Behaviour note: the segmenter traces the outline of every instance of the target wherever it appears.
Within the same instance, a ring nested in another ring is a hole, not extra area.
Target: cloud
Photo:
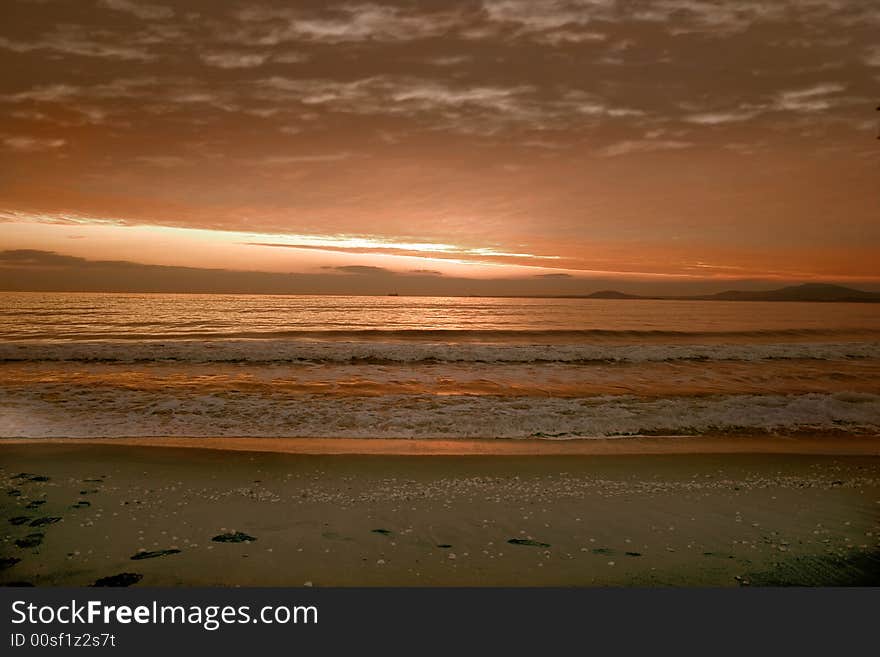
[[[165,155],[160,155],[146,156],[147,155],[134,158],[137,161],[146,164],[162,168],[174,168],[184,166],[188,161],[184,158],[179,156]]]
[[[24,53],[43,50],[57,52],[66,55],[74,55],[88,57],[146,61],[157,59],[155,55],[144,49],[133,45],[116,43],[109,39],[105,33],[98,38],[82,26],[72,25],[58,26],[54,31],[33,40],[25,42],[0,37],[0,48],[19,53]]]
[[[58,138],[52,139],[28,137],[26,136],[12,136],[2,138],[2,143],[8,148],[15,151],[24,152],[35,152],[52,150],[60,148],[66,144],[66,140]]]
[[[599,42],[607,39],[607,34],[591,29],[585,29],[587,25],[599,21],[608,21],[618,16],[617,0],[484,0],[483,6],[487,19],[491,25],[513,30],[511,38],[526,38],[539,43],[553,47],[576,45],[588,42]],[[483,37],[491,35],[489,30]]]
[[[699,125],[717,125],[747,121],[759,115],[760,111],[756,109],[754,110],[740,110],[711,112],[699,113],[689,115],[683,118],[687,122]]]
[[[686,115],[683,120],[691,124],[712,126],[747,121],[770,112],[815,113],[852,103],[859,103],[863,100],[837,95],[848,87],[844,84],[835,82],[826,82],[799,89],[781,90],[757,103],[744,103],[732,109],[699,112]]]
[[[109,9],[130,14],[138,18],[145,20],[158,20],[172,17],[174,14],[174,10],[166,6],[151,4],[138,0],[99,0],[99,5]]]
[[[523,146],[531,148],[535,148],[552,151],[564,150],[571,147],[571,143],[564,143],[543,139],[530,139],[523,142]]]
[[[144,266],[134,262],[109,260],[92,260],[76,256],[61,254],[56,252],[32,249],[0,250],[0,268],[36,269],[85,268],[93,269],[110,267],[119,268],[130,268]]]
[[[15,250],[10,250],[0,251],[0,265],[5,266],[13,265],[19,267],[33,267],[85,265],[92,262],[84,258],[60,254],[53,252],[31,249],[19,249]]]
[[[532,95],[534,88],[527,85],[509,87],[490,85],[459,86],[437,80],[409,77],[378,76],[347,82],[324,79],[297,79],[278,76],[257,81],[258,96],[273,102],[298,102],[304,105],[325,107],[331,111],[363,115],[380,115],[429,119],[435,129],[450,129],[458,132],[492,134],[506,124],[527,122],[539,125],[552,117]]]
[[[48,213],[42,213],[24,212],[13,210],[0,209],[0,222],[51,224],[78,225],[119,226],[131,225],[128,221],[122,219],[110,218],[89,217],[63,211]]]
[[[704,37],[725,38],[744,32],[757,25],[805,22],[844,29],[859,26],[880,26],[880,13],[870,7],[871,3],[846,0],[742,0],[734,2],[699,0],[651,0],[647,2],[631,2],[624,0],[483,0],[482,5],[488,24],[504,30],[513,30],[512,38],[523,37],[554,46],[575,44],[594,39],[593,35],[603,34],[586,28],[595,25],[601,26],[646,23],[656,23],[672,36],[698,34]],[[478,38],[490,38],[496,34],[490,29],[470,29]],[[620,59],[608,58],[608,63],[621,63]]]
[[[255,81],[256,97],[266,102],[283,103],[297,102],[306,106],[320,106],[332,111],[355,114],[406,117],[429,120],[434,129],[446,129],[462,133],[490,135],[510,126],[522,125],[534,130],[583,125],[584,116],[618,118],[641,116],[646,112],[635,108],[614,106],[595,94],[576,89],[554,89],[551,95],[533,85],[463,84],[419,77],[381,75],[350,81],[276,76]]]
[[[459,22],[455,12],[429,12],[406,11],[398,7],[367,3],[363,4],[332,7],[319,15],[292,8],[248,7],[237,12],[237,16],[242,23],[241,27],[230,35],[229,39],[253,45],[274,45],[295,41],[311,41],[329,43],[372,41],[408,41],[440,36]]]
[[[348,151],[340,152],[304,155],[271,155],[251,160],[249,161],[254,164],[272,166],[279,166],[293,164],[324,163],[329,162],[337,162],[350,159],[356,156],[356,154]]]
[[[325,79],[284,78],[278,76],[257,81],[257,86],[276,98],[295,99],[307,105],[330,105],[356,112],[375,112],[384,110],[390,113],[472,106],[501,111],[516,111],[519,105],[515,99],[533,90],[531,86],[502,87],[486,85],[458,87],[435,80],[405,77],[376,76],[347,82]]]
[[[747,29],[756,23],[781,19],[785,17],[788,3],[783,0],[768,2],[751,1],[732,3],[716,3],[697,0],[657,0],[637,14],[640,18],[668,24],[671,34],[685,34],[691,32],[709,32],[722,33],[739,32]]]
[[[494,135],[501,131],[521,126],[533,131],[586,126],[585,119],[622,119],[645,116],[646,112],[637,108],[615,105],[594,93],[562,87],[542,89],[534,85],[471,84],[423,77],[381,75],[352,80],[274,76],[247,81],[234,85],[214,85],[205,80],[187,77],[144,77],[123,78],[93,85],[49,84],[8,95],[4,99],[18,102],[33,101],[71,104],[102,101],[105,112],[128,109],[128,100],[141,100],[151,112],[165,114],[175,110],[190,111],[192,105],[210,106],[221,112],[235,112],[265,117],[281,113],[314,113],[317,109],[346,114],[411,119],[428,125],[430,130],[446,130],[463,134]],[[237,55],[229,59],[213,59],[213,65],[236,66],[244,63]]]
[[[447,56],[442,56],[429,58],[425,61],[431,65],[443,67],[448,67],[461,65],[469,62],[473,60],[473,57],[469,55],[451,55]]]
[[[347,274],[366,275],[370,274],[393,275],[397,273],[382,267],[359,265],[345,265],[341,266],[327,266],[321,267],[322,269],[339,271]]]
[[[459,259],[465,252],[457,250],[432,250],[425,245],[413,244],[396,245],[395,243],[382,243],[367,239],[363,241],[372,243],[367,246],[348,246],[335,243],[332,238],[320,238],[317,243],[303,243],[299,242],[285,243],[261,242],[246,242],[245,244],[252,246],[326,251],[337,253],[396,255],[422,257],[430,257],[440,259]],[[448,249],[455,249],[451,245]]]
[[[73,97],[81,93],[82,89],[77,86],[66,84],[51,84],[35,87],[30,90],[13,94],[9,98],[14,101],[59,102]]]
[[[839,103],[838,99],[829,98],[828,96],[846,90],[846,85],[838,83],[821,83],[810,87],[779,92],[776,96],[773,105],[773,109],[800,112],[816,112],[828,109]]]
[[[290,51],[286,52],[273,54],[271,60],[275,63],[294,64],[303,63],[310,60],[310,56],[308,54],[304,53]]]
[[[230,69],[251,68],[259,66],[266,62],[269,57],[268,54],[246,53],[227,51],[225,52],[212,52],[199,54],[202,61],[211,66],[226,69]]]
[[[484,0],[483,5],[489,21],[513,24],[526,32],[539,32],[574,25],[583,25],[598,20],[609,17],[616,4],[616,0]]]
[[[452,260],[459,263],[484,264],[494,262],[525,262],[531,265],[532,261],[559,260],[560,256],[505,252],[490,248],[475,248],[461,247],[448,244],[418,243],[383,241],[377,238],[350,238],[327,236],[313,236],[310,244],[307,237],[299,236],[299,242],[242,242],[251,246],[315,250],[340,253],[386,255],[430,258],[434,260]]]
[[[562,279],[575,278],[571,274],[563,273],[549,273],[547,274],[537,274],[534,276],[538,278],[553,279]]]
[[[428,269],[414,269],[409,271],[409,273],[417,274],[421,275],[440,276],[444,275],[440,271]]]
[[[690,142],[675,140],[626,140],[607,146],[598,152],[605,157],[614,157],[637,153],[644,153],[660,151],[675,150],[686,149],[694,145]]]
[[[561,97],[558,102],[558,110],[575,116],[579,114],[594,117],[628,117],[643,116],[645,112],[636,108],[614,106],[596,93],[578,89],[567,89],[561,92]]]
[[[873,67],[880,67],[880,46],[873,46],[866,49],[863,59],[864,63],[868,66]]]
[[[535,41],[556,47],[591,42],[598,42],[605,41],[608,37],[603,33],[592,31],[560,30],[556,30],[538,34],[533,37]]]

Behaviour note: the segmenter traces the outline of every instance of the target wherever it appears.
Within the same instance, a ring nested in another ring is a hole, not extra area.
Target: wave
[[[98,341],[215,340],[271,340],[392,342],[517,343],[541,344],[607,342],[642,342],[746,341],[839,339],[844,337],[869,340],[880,338],[879,330],[851,328],[807,328],[713,331],[578,329],[486,329],[480,328],[458,329],[302,329],[228,330],[232,322],[215,323],[204,321],[133,321],[129,318],[123,322],[72,330],[63,322],[35,324],[28,328],[6,329],[5,339]],[[119,330],[126,327],[137,328],[156,327],[156,331]],[[197,330],[180,330],[190,326]],[[67,330],[56,328],[67,326]]]
[[[81,342],[0,342],[0,362],[62,362],[147,363],[151,362],[279,364],[286,363],[342,363],[361,364],[404,363],[568,363],[573,364],[717,360],[751,361],[774,359],[835,360],[880,358],[880,343],[845,342],[841,343],[809,343],[805,342],[744,344],[730,343],[708,344],[642,344],[620,345],[570,344],[492,344],[369,342],[311,342],[280,340],[219,340],[215,341]]]
[[[240,436],[245,437],[528,438],[563,439],[659,433],[675,434],[743,430],[811,430],[880,431],[880,394],[846,392],[793,395],[743,395],[680,397],[652,399],[629,396],[602,396],[574,399],[412,395],[331,399],[314,396],[268,396],[232,391],[186,396],[97,387],[65,389],[60,386],[53,395],[5,393],[0,397],[0,437]]]

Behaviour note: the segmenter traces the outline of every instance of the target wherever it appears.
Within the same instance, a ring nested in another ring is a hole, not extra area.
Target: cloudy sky
[[[697,291],[821,280],[879,289],[880,119],[880,4],[861,0],[654,0],[498,0],[402,3],[164,0],[5,0],[0,43],[0,288],[102,287],[100,271],[127,271],[130,288],[151,288],[159,275],[170,289],[188,289],[193,280],[238,281],[217,289],[245,289],[257,279],[234,272],[264,272],[258,291],[481,293],[578,293],[610,286],[629,291]]]

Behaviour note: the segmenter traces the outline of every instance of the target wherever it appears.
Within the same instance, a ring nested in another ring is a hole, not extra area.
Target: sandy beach
[[[255,585],[326,586],[547,586],[880,585],[880,442],[875,436],[788,436],[661,437],[570,441],[489,441],[254,439],[5,440],[0,442],[2,533],[0,585],[65,586],[124,583],[142,586]]]

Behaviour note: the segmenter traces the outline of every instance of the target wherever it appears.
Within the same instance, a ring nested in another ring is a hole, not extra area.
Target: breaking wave
[[[0,437],[248,436],[252,437],[471,438],[584,438],[664,432],[683,433],[737,430],[815,430],[877,431],[880,427],[880,395],[865,393],[700,396],[651,399],[626,395],[607,395],[584,398],[400,395],[337,399],[318,396],[268,396],[233,390],[197,395],[164,394],[114,388],[84,387],[37,394],[3,393],[0,397]]]
[[[751,361],[773,359],[831,360],[880,358],[880,342],[808,343],[804,342],[754,344],[638,344],[616,345],[586,344],[512,344],[357,342],[333,341],[317,342],[282,340],[220,340],[216,341],[76,342],[0,342],[0,362],[50,362],[55,361],[124,363],[147,362],[222,363],[236,362],[262,364],[307,362],[324,363],[414,363],[427,362],[536,363],[655,362],[685,360],[720,360]]]

